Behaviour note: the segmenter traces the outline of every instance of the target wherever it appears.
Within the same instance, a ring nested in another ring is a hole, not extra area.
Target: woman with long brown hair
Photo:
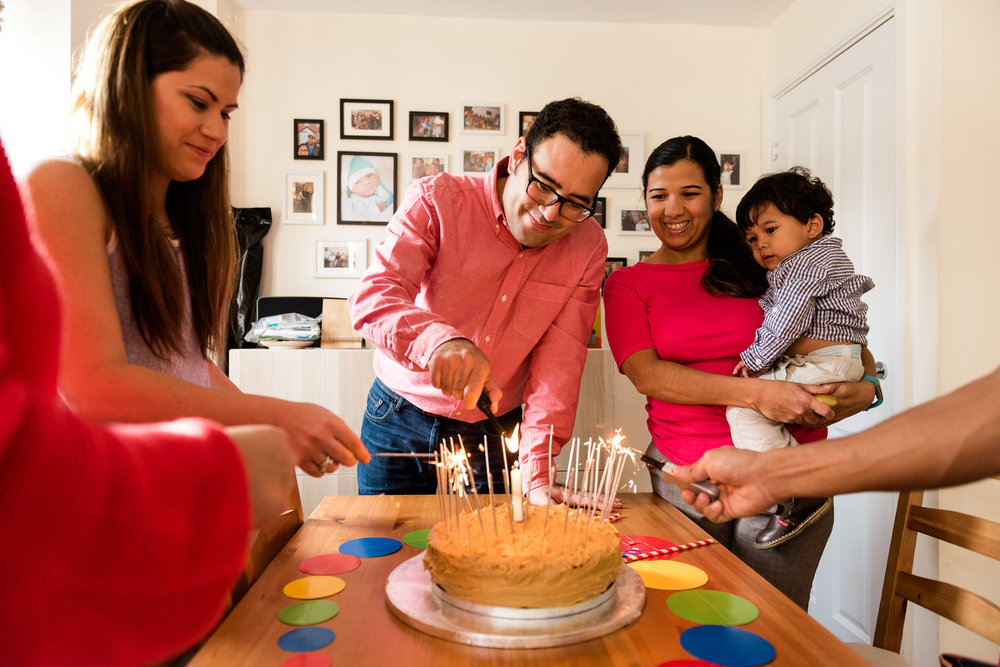
[[[240,393],[211,360],[211,353],[222,346],[234,280],[235,234],[228,192],[228,160],[225,143],[244,73],[244,58],[235,40],[214,16],[185,0],[143,0],[122,7],[104,19],[89,38],[74,81],[71,133],[74,160],[52,160],[39,165],[27,178],[27,192],[41,242],[60,286],[65,324],[60,349],[60,391],[71,408],[84,416],[105,421],[149,421],[197,415],[228,424],[269,423],[286,429],[298,466],[315,476],[369,457],[360,441],[340,418],[320,406]]]

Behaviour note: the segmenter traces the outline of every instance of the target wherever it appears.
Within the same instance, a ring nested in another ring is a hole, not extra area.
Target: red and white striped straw
[[[615,512],[607,516],[605,520],[609,522],[613,522],[619,519],[623,516],[623,513],[619,512]]]
[[[623,555],[623,562],[627,563],[635,561],[678,552],[710,544],[716,543],[715,539],[710,538],[667,548],[653,550],[636,554]]]

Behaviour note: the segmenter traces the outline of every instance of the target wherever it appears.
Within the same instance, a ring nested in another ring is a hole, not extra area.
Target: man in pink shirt
[[[604,232],[592,216],[598,193],[623,151],[614,122],[601,107],[576,98],[547,103],[526,136],[486,176],[454,176],[446,173],[414,182],[387,227],[387,238],[377,246],[373,264],[348,302],[354,327],[377,348],[374,363],[377,377],[368,398],[360,437],[371,453],[429,454],[441,443],[461,437],[472,460],[478,488],[486,490],[485,458],[480,450],[486,435],[495,489],[503,489],[501,440],[475,404],[484,391],[508,434],[521,421],[520,466],[531,462],[532,475],[523,485],[536,502],[545,502],[550,481],[546,461],[551,436],[553,456],[571,435],[588,341],[597,309],[607,247]],[[435,469],[424,458],[373,456],[371,463],[358,467],[360,494],[433,493],[436,489]],[[562,488],[553,486],[552,499],[565,501]]]

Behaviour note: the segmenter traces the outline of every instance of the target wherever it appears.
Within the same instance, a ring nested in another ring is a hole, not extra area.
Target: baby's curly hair
[[[740,229],[745,231],[754,226],[759,215],[770,203],[783,213],[793,217],[804,224],[816,213],[823,219],[823,235],[832,234],[835,224],[833,217],[833,198],[829,189],[818,177],[814,177],[807,168],[796,166],[784,172],[773,173],[761,177],[742,198],[736,209],[736,221]]]

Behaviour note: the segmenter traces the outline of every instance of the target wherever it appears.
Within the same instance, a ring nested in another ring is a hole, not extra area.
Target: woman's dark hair
[[[828,187],[818,177],[813,177],[807,168],[796,166],[784,172],[778,172],[761,177],[746,193],[739,204],[736,211],[737,223],[741,230],[746,230],[754,226],[760,213],[770,204],[786,215],[793,217],[805,225],[813,215],[819,214],[823,221],[823,235],[832,234],[835,224],[833,217],[833,197]]]
[[[608,162],[608,170],[606,178],[613,172],[621,158],[623,150],[621,140],[614,122],[602,107],[578,98],[568,98],[546,104],[539,113],[525,137],[526,147],[533,153],[540,142],[558,133],[562,134],[579,146],[584,153],[593,153],[603,156]]]
[[[74,81],[71,136],[75,158],[89,171],[104,199],[126,271],[130,306],[142,337],[153,352],[162,358],[181,349],[185,285],[162,222],[154,219],[151,182],[160,158],[151,89],[152,80],[161,73],[185,70],[199,55],[223,56],[244,74],[245,62],[238,44],[218,19],[197,5],[181,0],[142,0],[121,7],[104,18],[90,35]],[[227,146],[223,146],[207,165],[202,176],[191,182],[171,182],[166,195],[166,207],[172,232],[180,242],[184,258],[193,328],[203,352],[225,344],[225,328],[234,281],[236,254],[235,226],[229,197]]]
[[[720,211],[716,210],[711,221],[707,247],[709,266],[702,278],[701,284],[710,294],[722,296],[749,297],[759,297],[767,288],[766,271],[756,263],[742,233],[734,222]],[[650,173],[658,167],[672,165],[682,160],[690,160],[700,167],[712,194],[719,192],[721,168],[714,152],[703,140],[693,136],[682,136],[667,140],[654,149],[647,160],[642,175],[642,185],[644,199]]]

